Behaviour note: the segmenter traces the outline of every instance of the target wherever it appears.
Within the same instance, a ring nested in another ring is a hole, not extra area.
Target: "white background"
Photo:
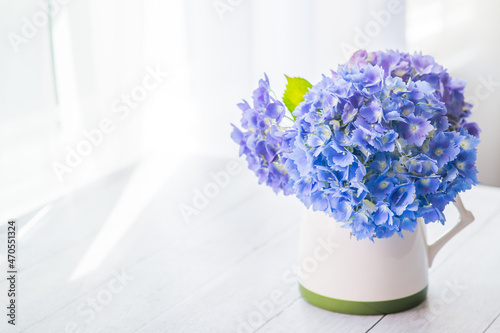
[[[492,0],[438,1],[400,1],[401,13],[383,16],[389,9],[387,1],[273,0],[170,1],[150,0],[66,1],[51,18],[52,24],[40,22],[36,32],[15,48],[12,35],[22,36],[27,21],[32,23],[45,7],[35,0],[18,1],[0,0],[0,60],[1,66],[0,97],[0,196],[2,220],[19,216],[55,198],[142,159],[155,158],[174,165],[192,154],[231,158],[236,156],[238,148],[230,139],[231,124],[239,121],[240,113],[235,104],[243,98],[249,98],[259,79],[266,72],[277,95],[282,95],[285,83],[284,75],[305,77],[313,83],[348,58],[341,46],[373,50],[391,48],[433,55],[453,76],[467,80],[466,96],[477,101],[472,117],[483,129],[478,159],[479,177],[484,184],[500,186],[500,151],[499,86],[484,86],[484,81],[500,82],[498,50],[500,4]],[[85,138],[82,132],[97,128],[103,118],[111,118],[116,126],[71,173],[65,173],[61,181],[53,170],[53,161],[64,162],[69,147],[74,149]],[[114,103],[142,83],[149,65],[168,72],[169,76],[122,120],[112,111]],[[157,173],[148,173],[147,178],[162,177]]]

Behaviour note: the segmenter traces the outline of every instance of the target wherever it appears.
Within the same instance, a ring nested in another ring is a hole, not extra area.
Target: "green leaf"
[[[298,77],[292,78],[285,75],[287,79],[287,84],[285,92],[283,97],[283,101],[286,106],[291,113],[294,111],[297,105],[304,101],[304,96],[312,86],[307,80]],[[292,114],[294,121],[296,117]]]

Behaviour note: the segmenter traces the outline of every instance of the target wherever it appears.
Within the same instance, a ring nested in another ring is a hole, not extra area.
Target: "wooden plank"
[[[69,320],[81,323],[84,318],[78,315],[78,307],[89,297],[95,297],[104,288],[112,277],[111,270],[123,267],[135,280],[115,299],[124,299],[110,304],[87,327],[94,333],[105,327],[112,327],[121,331],[142,325],[194,292],[250,253],[257,247],[273,238],[291,225],[296,224],[298,208],[293,209],[294,202],[287,198],[277,197],[267,188],[234,186],[221,193],[199,220],[187,225],[172,216],[178,215],[176,204],[169,205],[168,212],[158,217],[158,213],[165,208],[164,200],[155,199],[155,203],[150,207],[113,251],[109,259],[103,262],[101,272],[94,272],[83,280],[67,284],[68,272],[75,267],[69,263],[82,255],[82,248],[66,252],[64,256],[56,257],[58,264],[33,271],[23,279],[32,284],[31,297],[25,301],[31,305],[24,313],[32,320],[28,332],[38,332],[53,328],[62,329]],[[52,303],[48,308],[34,308],[49,297]],[[259,208],[267,206],[272,200],[273,208],[270,212]],[[224,206],[227,212],[219,216],[220,205]],[[64,292],[57,290],[57,285],[66,285]],[[58,266],[71,267],[65,272]],[[56,270],[52,276],[46,273],[52,269]],[[250,194],[250,200],[240,201]],[[37,290],[42,284],[46,287]],[[252,189],[259,189],[254,194]]]
[[[381,316],[355,316],[336,313],[320,309],[311,305],[301,298],[299,298],[289,307],[275,317],[257,332],[263,333],[270,332],[281,332],[285,333],[292,332],[333,332],[338,333],[365,332],[383,317]]]
[[[137,332],[239,332],[268,331],[268,322],[286,309],[304,306],[308,308],[300,298],[295,279],[292,273],[296,264],[296,255],[299,224],[283,234],[240,262],[211,283],[200,290],[192,297],[184,301],[140,329]],[[332,314],[336,317],[326,323],[336,322],[338,327],[361,327],[365,330],[372,326],[376,320],[368,317],[358,320],[356,324],[350,323],[351,319],[347,316]],[[303,315],[309,314],[306,309]]]
[[[52,203],[54,207],[20,239],[22,245],[19,249],[23,260],[19,261],[20,269],[24,270],[33,265],[39,265],[56,253],[70,248],[80,241],[88,242],[88,238],[97,234],[116,203],[138,164],[119,171]],[[172,176],[165,184],[155,200],[164,200],[163,203],[188,202],[193,198],[192,189],[210,181],[208,174],[211,170],[216,172],[224,169],[228,160],[198,156],[193,156],[184,161],[178,169],[170,170]],[[233,188],[241,184],[243,180],[254,180],[249,173],[243,173],[239,176],[231,178]],[[19,230],[23,229],[36,212],[31,212],[16,221]],[[206,209],[201,220],[222,212],[213,209]],[[179,213],[177,207],[171,211],[167,210],[170,215],[166,219],[179,218]],[[6,228],[0,228],[0,239],[5,236]],[[155,213],[164,216],[165,209],[158,209]],[[185,223],[178,219],[178,226],[185,227]],[[0,264],[5,263],[5,257],[0,256]],[[139,193],[141,188],[136,189]]]
[[[30,229],[26,236],[19,240],[19,269],[23,272],[30,269],[32,265],[43,265],[44,261],[49,260],[53,255],[76,246],[81,242],[88,244],[100,230],[118,199],[120,193],[126,185],[132,170],[127,169],[91,185],[86,188],[53,203],[54,208]],[[191,191],[195,184],[208,182],[205,168],[215,170],[220,170],[227,160],[213,159],[208,160],[200,157],[187,160],[180,170],[179,175],[166,183],[163,189],[152,203],[150,209],[144,211],[144,215],[158,222],[156,228],[165,228],[165,220],[177,222],[169,224],[169,235],[176,236],[176,232],[182,233],[191,228],[179,218],[179,211],[174,203],[179,200],[179,194],[185,192],[185,201],[192,199]],[[249,187],[246,194],[242,196],[220,196],[227,209],[253,194],[258,189]],[[214,205],[204,211],[198,222],[204,222],[223,212],[214,208],[221,205]],[[30,213],[17,221],[18,229],[24,230],[25,226],[35,213]],[[5,237],[6,228],[0,228],[0,237]],[[236,178],[236,184],[231,184],[234,189],[240,184]],[[5,263],[5,258],[1,255],[2,263]],[[138,188],[138,197],[142,194]]]
[[[500,332],[500,312],[499,312],[495,319],[487,328],[484,332],[485,333],[495,333]]]
[[[36,211],[26,215],[16,221],[19,242],[18,257],[19,270],[23,270],[34,265],[38,265],[57,253],[73,246],[79,241],[97,233],[103,221],[109,213],[123,188],[132,169],[128,168],[111,176],[52,203],[53,208],[26,232],[24,236],[20,237],[21,231],[36,213]],[[6,227],[2,226],[0,230],[0,237],[5,237]],[[2,253],[0,266],[4,264],[5,258]]]

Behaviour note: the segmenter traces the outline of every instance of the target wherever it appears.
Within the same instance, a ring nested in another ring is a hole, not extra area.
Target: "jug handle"
[[[440,238],[432,244],[427,246],[428,261],[428,265],[430,268],[436,255],[443,246],[452,238],[458,233],[472,222],[474,221],[474,217],[472,213],[465,208],[463,204],[459,195],[457,195],[455,199],[455,205],[459,211],[460,217],[458,224],[447,233]]]

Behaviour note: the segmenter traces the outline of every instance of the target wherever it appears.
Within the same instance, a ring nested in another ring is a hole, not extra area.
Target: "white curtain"
[[[1,39],[2,91],[0,118],[0,202],[6,203],[2,212],[3,219],[17,215],[145,157],[160,154],[174,162],[193,154],[234,157],[238,148],[229,140],[230,122],[239,122],[240,114],[235,105],[243,98],[248,98],[265,71],[277,96],[283,93],[286,75],[304,77],[313,82],[347,59],[349,53],[357,48],[378,49],[422,50],[450,69],[451,75],[469,80],[472,89],[491,73],[499,75],[495,57],[498,5],[492,0],[441,1],[389,0],[365,1],[292,0],[252,1],[224,0],[207,1],[155,0],[136,1],[130,0],[86,1],[58,0],[63,3],[51,18],[52,23],[39,28],[37,33],[15,51],[8,38]],[[494,168],[500,161],[500,151],[490,148],[500,141],[499,132],[493,129],[500,114],[493,112],[499,95],[492,92],[489,98],[481,100],[475,118],[484,129],[479,157],[480,179],[486,183],[500,185],[500,175]],[[38,0],[0,3],[1,33],[4,37],[12,33],[22,36],[23,25],[43,9]],[[62,181],[53,168],[54,161],[63,163],[70,149],[75,149],[92,129],[99,129],[103,119],[110,119],[114,127],[71,172],[64,173]],[[139,91],[149,73],[158,70],[169,74],[133,108],[123,99]]]
[[[481,137],[481,143],[478,148],[477,166],[479,171],[478,177],[480,181],[487,185],[500,186],[500,174],[498,166],[500,162],[500,131],[496,128],[500,123],[500,66],[498,61],[500,21],[500,2],[493,0],[479,0],[475,1],[467,0],[409,0],[407,16],[407,41],[408,49],[412,51],[420,50],[424,53],[433,55],[438,62],[445,66],[453,77],[459,78],[467,81],[467,86],[465,92],[466,99],[474,104],[471,119],[477,122],[482,130]]]
[[[0,195],[2,223],[6,222],[6,217],[14,217],[8,212],[15,211],[29,197],[34,200],[41,198],[47,193],[47,185],[54,182],[46,180],[53,174],[48,162],[52,153],[55,136],[58,130],[56,109],[56,96],[50,47],[50,30],[26,27],[24,19],[31,18],[37,5],[35,0],[19,2],[0,1],[0,61],[1,65],[0,94]],[[28,36],[23,38],[22,30]]]

